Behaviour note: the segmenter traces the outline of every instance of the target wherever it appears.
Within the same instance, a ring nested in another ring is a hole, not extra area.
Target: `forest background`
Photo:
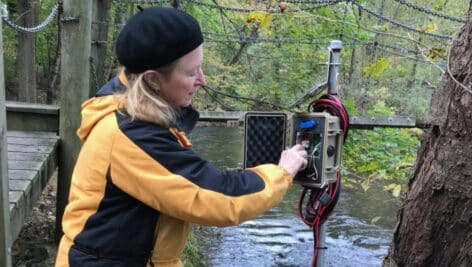
[[[167,1],[161,0],[145,1],[110,1],[109,18],[105,21],[93,21],[93,27],[108,26],[108,37],[97,44],[107,46],[107,56],[103,73],[97,74],[91,66],[91,87],[95,89],[112,76],[118,64],[114,55],[114,40],[128,17],[137,12],[137,6],[169,6],[170,2],[178,4],[180,8],[194,15],[200,22],[205,38],[205,57],[203,69],[207,77],[208,86],[198,91],[194,104],[200,110],[223,111],[244,110],[285,111],[305,111],[312,98],[298,106],[291,108],[293,102],[315,85],[325,80],[327,75],[328,45],[330,40],[341,40],[345,44],[342,53],[339,80],[341,87],[339,94],[350,115],[413,116],[420,122],[426,117],[432,92],[448,68],[448,49],[452,38],[465,20],[470,3],[465,0],[373,0],[369,1],[315,0],[263,1],[208,0]],[[406,189],[406,183],[419,146],[422,129],[373,128],[375,129],[351,131],[344,150],[343,163],[344,183],[349,186],[360,186],[367,191],[374,182],[380,182],[398,198]],[[37,96],[29,102],[59,104],[58,94],[59,44],[60,27],[55,22],[32,36],[36,41],[34,50]],[[7,100],[23,101],[18,72],[20,65],[18,59],[25,56],[19,48],[20,35],[14,28],[3,26]],[[34,20],[27,22],[36,25],[49,15],[57,0],[7,0],[9,19],[19,24],[29,15],[34,14]]]

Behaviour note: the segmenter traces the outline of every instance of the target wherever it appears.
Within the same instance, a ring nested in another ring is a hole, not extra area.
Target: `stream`
[[[246,222],[240,225],[226,228],[196,226],[196,233],[199,239],[201,248],[208,266],[310,266],[313,250],[313,235],[311,229],[302,222],[297,213],[297,204],[301,186],[294,184],[282,202],[277,206],[254,220]],[[383,191],[381,186],[374,186],[366,192],[349,188],[342,188],[341,196],[332,214],[325,224],[325,235],[324,266],[380,266],[390,244],[396,220],[395,216],[400,204],[399,200],[392,197],[390,193]],[[243,156],[243,135],[241,129],[232,127],[197,127],[190,136],[196,152],[220,168],[237,168],[242,166]],[[377,222],[372,223],[375,217]]]

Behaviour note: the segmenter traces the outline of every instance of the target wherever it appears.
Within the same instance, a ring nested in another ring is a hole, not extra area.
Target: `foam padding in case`
[[[244,167],[247,168],[267,163],[272,163],[277,164],[280,158],[280,154],[285,149],[286,127],[287,116],[283,113],[257,113],[249,112],[245,114],[244,135]]]

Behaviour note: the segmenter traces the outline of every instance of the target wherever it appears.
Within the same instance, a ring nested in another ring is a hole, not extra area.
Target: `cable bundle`
[[[304,187],[300,195],[298,206],[298,213],[303,222],[312,228],[314,240],[314,248],[311,266],[316,266],[316,261],[319,249],[325,249],[319,247],[319,228],[328,218],[337,203],[339,197],[341,184],[340,174],[338,170],[335,182],[330,184],[324,188]],[[335,95],[327,94],[309,104],[309,112],[317,112],[326,111],[340,118],[341,128],[344,134],[344,141],[347,137],[349,128],[349,117],[346,110],[340,101]],[[305,209],[303,212],[304,201],[305,203]],[[306,201],[305,200],[308,194],[308,197]]]
[[[347,112],[345,108],[337,96],[331,94],[327,94],[322,96],[318,99],[310,103],[308,108],[309,112],[316,112],[327,111],[333,115],[338,116],[341,121],[341,127],[343,131],[344,135],[344,139],[345,141],[348,135],[349,125],[349,117]]]

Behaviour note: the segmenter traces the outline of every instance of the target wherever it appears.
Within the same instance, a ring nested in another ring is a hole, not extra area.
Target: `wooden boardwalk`
[[[14,131],[7,131],[8,165],[9,198],[10,208],[10,216],[12,240],[15,241],[28,215],[30,215],[32,208],[57,167],[57,148],[59,139],[56,133],[50,132],[36,132]]]

